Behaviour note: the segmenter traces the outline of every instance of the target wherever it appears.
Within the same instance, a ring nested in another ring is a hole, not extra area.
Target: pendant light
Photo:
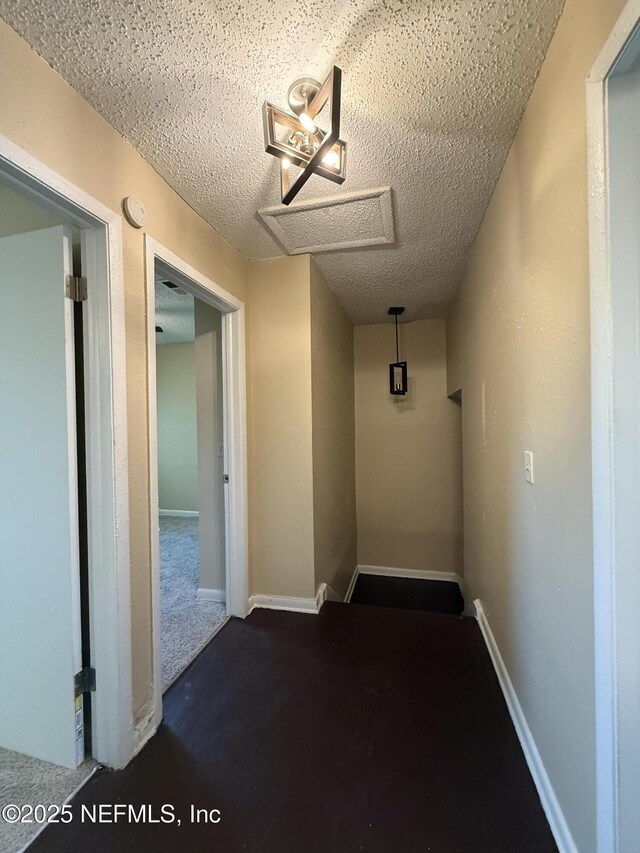
[[[407,392],[407,361],[400,361],[398,327],[398,316],[402,315],[404,311],[404,307],[391,307],[388,311],[388,315],[395,316],[396,362],[389,364],[390,395],[405,395]]]

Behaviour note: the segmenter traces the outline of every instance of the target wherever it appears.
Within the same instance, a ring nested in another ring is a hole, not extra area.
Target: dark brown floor
[[[48,828],[33,844],[31,851],[87,850],[91,853],[127,853],[133,851],[223,851],[227,853],[485,853],[545,853],[556,849],[475,620],[415,611],[326,603],[319,616],[258,610],[244,621],[231,620],[165,695],[165,720],[156,736],[123,772],[97,774],[74,799],[74,823]],[[162,804],[172,804],[182,823],[168,826],[124,823],[96,826],[80,823],[81,804],[151,804],[158,815]],[[222,820],[217,826],[189,823],[189,805],[221,811]]]
[[[351,604],[364,604],[426,611],[428,612],[461,615],[464,609],[464,601],[458,584],[453,582],[412,578],[372,575],[359,573],[351,598]]]

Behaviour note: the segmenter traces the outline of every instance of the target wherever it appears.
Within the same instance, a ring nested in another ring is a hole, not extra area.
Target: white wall
[[[195,347],[193,342],[158,345],[156,351],[157,379],[159,509],[170,510],[198,510],[198,469],[196,397]]]

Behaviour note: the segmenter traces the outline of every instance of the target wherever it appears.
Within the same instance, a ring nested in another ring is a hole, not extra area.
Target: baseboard
[[[321,587],[325,587],[323,600],[342,603],[343,599],[334,589],[327,584],[321,584]]]
[[[344,601],[345,603],[349,603],[351,599],[355,585],[357,581],[358,576],[360,567],[356,565],[345,596]]]
[[[483,609],[481,601],[477,599],[474,603],[477,620],[491,659],[509,711],[545,813],[560,853],[578,853],[578,849],[573,839],[530,729]]]
[[[206,588],[198,588],[197,595],[198,600],[204,600],[224,603],[226,600],[226,594],[225,590]]]
[[[321,609],[324,603],[327,599],[327,595],[328,587],[326,583],[319,584],[315,599],[316,607],[316,612],[320,612]]]
[[[318,598],[318,594],[313,598],[297,598],[281,596],[256,594],[249,597],[249,612],[256,608],[271,609],[296,612],[317,614],[319,609]]]
[[[320,611],[325,601],[330,601],[343,603],[342,597],[337,594],[329,585],[323,582],[319,586],[316,595],[316,609],[318,613]]]
[[[465,608],[463,612],[463,615],[476,619],[478,615],[477,613],[476,606],[475,602],[470,600],[465,599]]]
[[[313,613],[318,614],[325,601],[343,602],[343,599],[329,585],[323,582],[319,585],[315,598],[292,598],[280,596],[272,596],[256,594],[251,596],[249,600],[249,613],[255,608],[261,608],[283,610],[295,612]]]
[[[163,509],[159,509],[159,515],[162,516],[192,517],[199,517],[199,511],[195,510],[181,510]]]

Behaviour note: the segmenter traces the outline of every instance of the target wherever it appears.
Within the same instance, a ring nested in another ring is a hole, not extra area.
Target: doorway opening
[[[163,693],[231,615],[243,617],[247,614],[246,443],[246,414],[243,303],[147,236],[147,268],[150,455],[150,514],[152,549],[155,724],[161,719]]]
[[[113,366],[124,360],[119,314],[122,274],[114,259],[120,256],[120,218],[0,136],[0,282],[2,286],[0,398],[0,638],[0,779],[9,803],[63,803],[90,774],[98,761],[118,768],[131,758],[130,641],[119,623],[130,620],[127,597],[116,590],[128,581],[128,489],[117,463],[126,464],[125,420],[114,410],[125,401],[126,374],[114,374]],[[21,848],[38,823],[0,823],[0,847],[7,851]]]
[[[163,692],[203,648],[226,619],[224,472],[221,312],[172,281],[172,271],[156,259],[155,268],[155,312],[160,584],[161,610],[162,682]]]

